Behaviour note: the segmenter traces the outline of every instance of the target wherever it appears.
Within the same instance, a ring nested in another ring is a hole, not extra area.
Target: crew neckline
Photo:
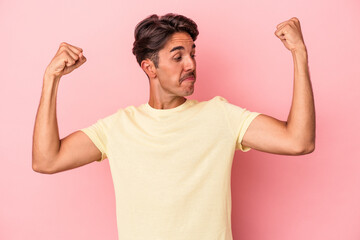
[[[148,102],[147,101],[144,105],[145,110],[153,113],[160,114],[164,114],[176,112],[180,111],[188,107],[190,103],[191,100],[190,99],[186,99],[183,103],[176,107],[168,109],[156,109],[150,106]]]

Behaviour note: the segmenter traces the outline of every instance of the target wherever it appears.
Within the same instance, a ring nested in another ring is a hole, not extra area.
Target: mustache
[[[196,74],[194,70],[193,72],[191,72],[187,74],[183,77],[181,78],[180,82],[181,82],[187,78],[189,77],[193,77],[196,78]]]

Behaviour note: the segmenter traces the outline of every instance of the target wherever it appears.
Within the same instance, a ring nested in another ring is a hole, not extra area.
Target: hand
[[[56,54],[46,69],[45,74],[46,76],[60,77],[69,73],[80,66],[87,61],[86,60],[86,59],[82,52],[84,51],[81,48],[73,46],[67,43],[63,42],[62,42]]]
[[[275,35],[281,40],[287,49],[293,52],[293,51],[301,49],[302,50],[306,50],[306,46],[305,46],[302,34],[300,25],[300,21],[295,17],[294,17],[289,20],[281,23],[277,25],[277,30],[275,31]]]

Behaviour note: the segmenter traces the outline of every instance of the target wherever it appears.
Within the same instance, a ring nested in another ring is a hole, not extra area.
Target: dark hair
[[[171,35],[176,32],[187,32],[191,37],[195,41],[199,33],[196,23],[192,20],[182,15],[170,13],[160,17],[155,14],[149,16],[137,24],[135,30],[134,34],[135,38],[132,51],[135,56],[138,63],[141,67],[141,61],[147,58],[153,61],[156,68],[158,68],[159,59],[158,57],[158,53],[164,46]]]

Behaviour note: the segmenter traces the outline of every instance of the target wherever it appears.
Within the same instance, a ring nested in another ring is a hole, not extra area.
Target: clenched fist
[[[280,39],[288,50],[292,51],[300,49],[306,49],[302,34],[300,25],[300,21],[295,17],[291,18],[291,19],[281,23],[277,25],[277,30],[275,31],[275,35]]]
[[[62,42],[56,54],[50,63],[47,67],[45,73],[46,76],[60,77],[69,73],[80,66],[87,61],[86,60],[86,59],[82,52],[84,51],[80,48],[74,46],[64,42]]]

